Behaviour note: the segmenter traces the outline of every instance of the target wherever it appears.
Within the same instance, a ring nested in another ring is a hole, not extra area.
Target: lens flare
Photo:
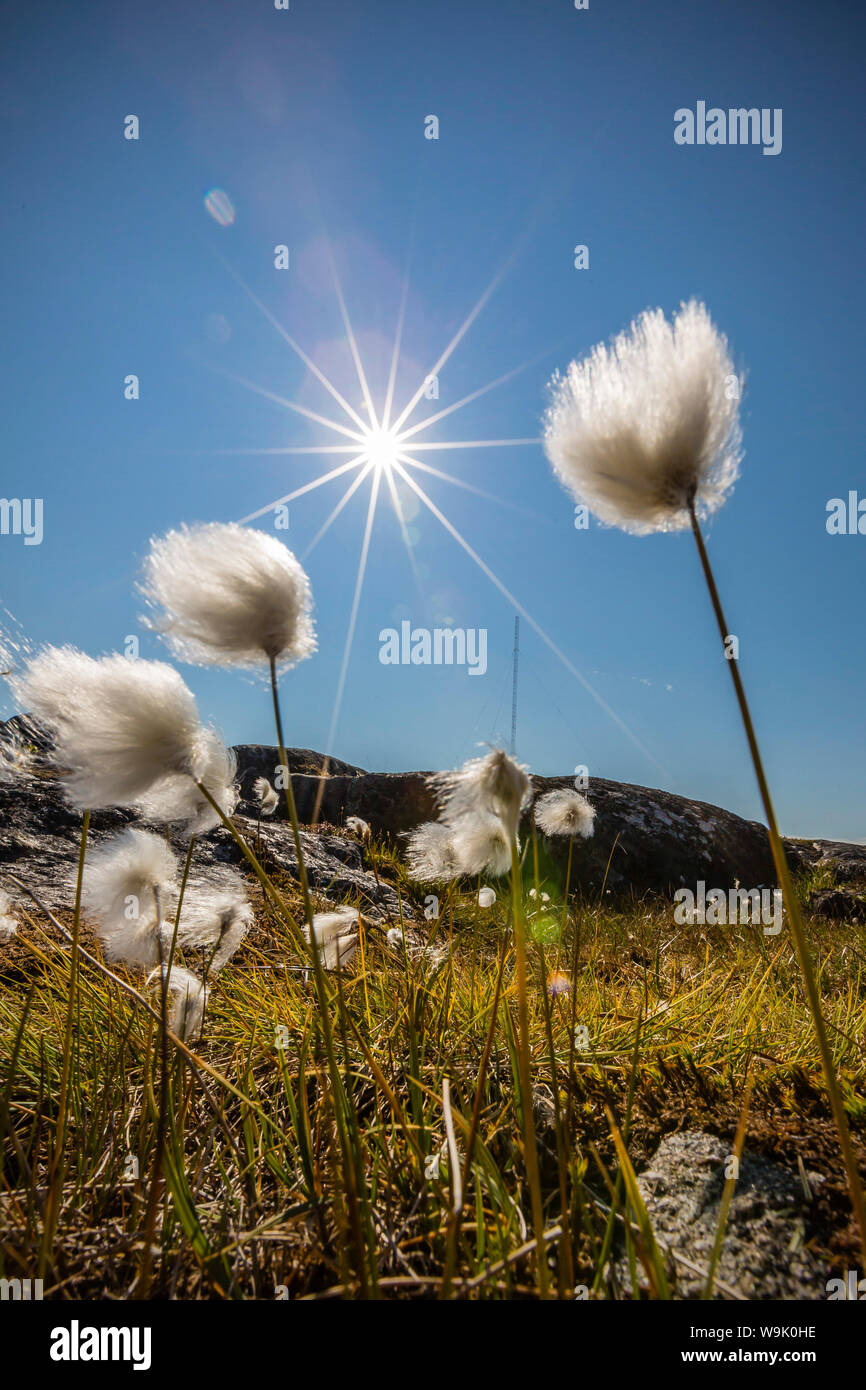
[[[408,289],[408,273],[405,279],[384,403],[374,400],[330,249],[329,256],[336,295],[362,398],[357,410],[223,257],[216,253],[243,292],[339,406],[346,421],[336,420],[217,365],[213,370],[255,394],[340,436],[341,443],[297,445],[264,449],[231,449],[206,451],[227,454],[289,455],[346,454],[347,461],[241,518],[248,524],[295,498],[308,494],[347,473],[355,475],[308,547],[305,555],[317,544],[366,480],[370,483],[370,494],[351,612],[325,752],[324,770],[327,774],[340,713],[379,493],[390,496],[416,583],[422,588],[415,554],[420,532],[408,523],[421,509],[437,520],[481,572],[528,623],[555,656],[638,749],[655,767],[665,770],[517,599],[420,485],[413,474],[419,471],[501,506],[524,512],[523,508],[416,457],[421,451],[497,450],[527,447],[542,441],[528,438],[493,438],[440,441],[416,438],[427,429],[509,381],[534,363],[528,361],[413,424],[411,418],[425,395],[426,383],[441,372],[501,281],[505,267],[496,275],[392,423],[391,419]],[[231,201],[223,190],[213,189],[205,200],[208,211],[221,225],[231,225],[235,215]],[[557,925],[546,920],[532,923],[537,940],[558,941]]]
[[[233,225],[236,216],[234,206],[228,194],[223,190],[215,188],[206,193],[204,204],[207,211],[219,225],[225,227]]]
[[[568,994],[571,988],[571,980],[569,976],[563,972],[559,971],[552,971],[549,975],[547,985],[548,993],[554,997],[558,997]]]

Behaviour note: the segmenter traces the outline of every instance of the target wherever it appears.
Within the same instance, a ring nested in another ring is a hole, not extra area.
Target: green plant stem
[[[575,914],[573,938],[572,964],[570,982],[570,995],[569,1006],[570,1024],[567,1079],[568,1083],[566,1110],[566,1132],[570,1137],[573,1108],[572,1102],[575,1086],[575,1077],[574,1073],[575,1063],[577,1015],[577,982],[580,951],[580,922],[577,914]]]
[[[463,1168],[462,1189],[464,1196],[468,1191],[477,1132],[479,1126],[487,1074],[497,1022],[506,955],[506,943],[503,937],[491,1016],[479,1070]],[[450,1296],[454,1280],[463,1210],[463,1204],[453,1212],[448,1231],[446,1255],[440,1298],[446,1301]]]
[[[753,1077],[749,1075],[746,1082],[740,1115],[730,1158],[734,1159],[733,1170],[726,1179],[720,1203],[716,1232],[705,1285],[701,1295],[704,1300],[711,1300],[717,1269],[723,1246],[730,1207],[738,1177],[740,1161],[745,1140],[749,1109],[754,1082]]]
[[[160,929],[162,917],[159,891],[154,887],[157,941],[161,974],[159,1044],[159,1092],[157,1125],[151,1181],[144,1221],[141,1261],[137,1278],[133,1286],[136,1298],[145,1299],[149,1296],[152,1281],[153,1257],[157,1219],[162,1199],[164,1156],[168,1123],[169,1058],[168,1029],[168,1005],[169,979],[173,961],[179,925],[180,907],[176,913],[168,959],[163,959]],[[183,884],[185,888],[192,850],[190,846],[187,853]]]
[[[539,876],[539,867],[537,835],[534,812],[534,807],[530,812],[530,818],[533,859],[533,874],[535,893],[535,912],[540,914],[541,906],[541,902]]]
[[[157,1218],[163,1190],[164,1155],[168,1130],[169,1074],[169,1033],[167,1021],[169,981],[174,961],[180,918],[196,840],[191,834],[187,848],[169,952],[167,961],[161,961],[162,976],[160,1001],[161,1015],[159,1032],[160,1044],[160,1084],[157,1129],[152,1177],[145,1216],[142,1258],[134,1288],[137,1297],[144,1299],[148,1296],[152,1282],[153,1252]],[[156,895],[158,944],[160,943],[159,926],[161,915],[158,895]]]
[[[612,1201],[600,1252],[596,1261],[596,1272],[592,1288],[594,1293],[598,1292],[603,1281],[609,1253],[613,1242],[616,1221],[625,1178],[623,1167],[617,1172],[615,1182],[611,1183],[595,1146],[591,1144],[591,1148],[602,1172],[610,1192]],[[628,1083],[623,1131],[623,1142],[627,1145],[630,1135],[631,1118],[634,1096],[637,1082],[642,1022],[642,1014],[639,1013],[635,1033],[635,1043],[632,1055]]]
[[[360,1194],[359,1175],[351,1140],[354,1131],[357,1146],[360,1150],[360,1138],[338,1067],[330,1011],[330,999],[313,924],[313,914],[305,861],[301,843],[298,817],[284,743],[276,666],[276,659],[272,656],[269,661],[273,705],[279,752],[285,783],[286,802],[290,818],[298,865],[298,870],[320,1010],[323,1036],[333,1095],[334,1114],[343,1158],[343,1176],[355,1251],[356,1265],[364,1296],[368,1297],[369,1287],[360,1214]]]
[[[537,1243],[536,1270],[540,1298],[546,1299],[548,1295],[548,1276],[544,1238],[544,1218],[534,1120],[531,1066],[525,927],[522,899],[521,871],[516,838],[511,845],[512,865],[511,869],[519,1032],[518,1049],[521,1083],[524,1138],[524,1156],[531,1203],[534,1233]]]
[[[312,911],[306,867],[301,845],[299,823],[284,743],[275,658],[271,656],[269,664],[273,704],[281,767],[285,783],[285,794],[292,830],[298,864],[298,869],[303,901],[305,921],[311,928],[312,922]]]
[[[157,1125],[153,1166],[143,1229],[141,1261],[133,1289],[136,1299],[146,1299],[149,1295],[152,1282],[154,1244],[157,1218],[163,1195],[163,1168],[168,1112],[168,1042],[165,1006],[163,1002],[162,1013],[158,1032],[160,1051],[160,1084]]]
[[[77,870],[68,995],[56,1128],[38,1263],[38,1278],[43,1278],[54,1240],[61,1204],[66,1165],[64,1153],[67,1129],[72,1047],[78,987],[81,899],[84,867],[91,812],[87,809],[83,816]]]
[[[291,1141],[286,1133],[265,1109],[192,1050],[169,1029],[168,1038],[187,1063],[194,1077],[205,1090],[202,1079],[203,1074],[210,1076],[229,1093],[255,1111],[281,1141],[288,1145]],[[79,956],[97,972],[131,998],[158,1024],[160,1020],[160,1014],[130,983],[112,971],[83,947],[79,946]],[[7,871],[0,870],[0,877],[13,884],[32,899],[59,932],[72,945],[72,935],[37,895],[25,884]],[[219,1108],[214,1105],[214,1114],[222,1114]],[[38,950],[31,943],[27,943],[32,951]],[[227,1131],[227,1137],[231,1140],[231,1131]],[[38,953],[41,960],[45,959],[42,953]]]
[[[563,915],[562,932],[564,937],[567,925],[568,915],[568,904],[573,856],[574,836],[569,836],[569,840],[567,862],[567,867],[563,905]]]
[[[866,1205],[843,1100],[826,1031],[819,993],[798,901],[794,889],[778,826],[749,708],[736,658],[728,662],[767,821],[772,854],[788,917],[823,1066],[828,1092],[840,1143],[852,1205],[859,1229],[862,1251],[866,1259]],[[693,501],[689,501],[691,525],[722,641],[724,647],[729,632]]]
[[[191,865],[192,858],[196,842],[196,835],[190,835],[182,876],[175,918],[172,948],[173,951],[177,935],[181,913]],[[171,956],[168,964],[171,964]]]
[[[360,1225],[356,1218],[357,1177],[346,1130],[346,1116],[341,1102],[345,1098],[342,1081],[337,1064],[330,1015],[330,1001],[317,941],[312,928],[312,917],[310,917],[309,942],[299,936],[301,947],[312,959],[331,1084],[336,1125],[343,1159],[345,1179],[349,1187],[348,1196],[356,1244],[359,1276],[366,1291],[367,1283],[363,1247],[358,1244]],[[203,783],[196,783],[200,791],[230,832],[261,883],[266,893],[273,897],[288,924],[294,927],[292,917],[286,904],[228,816],[223,811]]]
[[[218,816],[224,826],[229,832],[258,879],[266,896],[271,898],[279,910],[285,922],[294,932],[298,941],[303,945],[304,938],[298,935],[293,916],[287,904],[230,818],[225,813],[202,782],[196,782],[196,786]]]
[[[560,1103],[560,1090],[548,987],[548,976],[544,948],[540,943],[537,947],[540,962],[539,981],[550,1064],[554,1109],[562,1234],[558,1247],[559,1269],[559,1295],[561,1299],[569,1297],[575,1284],[568,1196],[568,1163],[570,1155],[569,1135],[564,1127]]]

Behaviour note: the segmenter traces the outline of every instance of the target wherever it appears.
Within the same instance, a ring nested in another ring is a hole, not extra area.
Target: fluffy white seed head
[[[159,963],[167,954],[172,934],[171,924],[163,919],[174,901],[177,882],[177,865],[174,855],[163,839],[146,831],[131,828],[92,851],[86,859],[82,889],[82,901],[86,915],[93,919],[107,958],[134,966],[148,967]]]
[[[279,804],[279,796],[269,781],[263,777],[258,777],[253,784],[253,792],[256,799],[259,803],[260,813],[267,816],[274,814]]]
[[[467,818],[494,816],[500,820],[507,835],[516,836],[521,811],[532,802],[532,788],[526,769],[514,761],[501,749],[494,749],[487,755],[467,761],[460,769],[436,774],[429,781],[438,792],[440,804],[440,820],[447,825],[455,826]]]
[[[440,821],[421,825],[408,838],[407,861],[410,875],[418,881],[447,880],[466,874],[489,872],[499,876],[511,867],[511,843],[516,840],[521,811],[532,801],[532,785],[526,769],[515,762],[502,749],[494,749],[488,755],[469,760],[460,769],[435,774],[429,779],[438,796],[440,807]]]
[[[345,825],[346,829],[362,840],[369,840],[372,834],[370,825],[364,820],[357,816],[350,816],[346,818]]]
[[[535,806],[535,821],[542,833],[550,837],[562,836],[588,838],[594,833],[595,811],[586,798],[570,788],[563,788],[549,792],[540,797]]]
[[[273,536],[234,524],[212,523],[179,529],[152,541],[140,589],[155,612],[148,624],[162,636],[177,657],[192,664],[258,668],[272,657],[283,670],[312,655],[316,648],[310,584],[307,575],[293,553]]]
[[[474,875],[484,873],[500,876],[510,871],[512,838],[500,818],[492,815],[467,815],[455,823],[452,828],[453,842],[460,874]]]
[[[567,488],[603,522],[637,534],[683,529],[689,525],[688,502],[693,497],[699,517],[705,517],[722,506],[738,475],[741,452],[739,405],[741,382],[734,369],[725,339],[716,329],[704,305],[691,300],[668,323],[661,309],[642,313],[608,346],[602,344],[551,382],[551,400],[545,419],[545,449],[556,473]]]
[[[209,991],[193,973],[183,967],[173,964],[168,972],[167,989],[171,1001],[166,1022],[169,1029],[184,1042],[196,1039],[201,1032]],[[166,977],[167,966],[162,966],[148,978],[147,985],[151,985],[156,981],[161,986]]]
[[[344,907],[329,913],[314,913],[312,925],[323,968],[330,971],[341,968],[351,960],[358,946],[359,932],[359,916],[356,908]],[[310,927],[303,927],[305,938],[310,941]]]
[[[187,888],[181,908],[178,942],[183,949],[197,949],[205,952],[209,973],[219,971],[235,953],[252,925],[254,913],[241,879],[233,873],[231,878],[226,877],[215,887]]]
[[[238,788],[236,783],[237,761],[234,751],[228,748],[212,729],[202,729],[196,737],[191,756],[190,774],[173,774],[160,780],[136,804],[136,809],[144,820],[164,822],[184,821],[187,834],[204,834],[222,823],[220,817],[195,783],[200,781],[228,817],[234,811],[238,798]]]
[[[72,803],[80,809],[133,805],[149,793],[162,778],[194,772],[200,751],[200,723],[194,698],[177,671],[165,663],[140,660],[131,661],[117,654],[95,659],[71,647],[47,647],[11,683],[17,700],[49,728],[54,740],[54,761],[63,771],[63,780]]]
[[[461,871],[450,828],[439,822],[428,822],[419,826],[408,836],[406,858],[410,877],[420,882],[451,880],[459,875]]]
[[[0,944],[7,943],[16,934],[18,923],[12,909],[12,902],[9,896],[4,890],[0,889]]]

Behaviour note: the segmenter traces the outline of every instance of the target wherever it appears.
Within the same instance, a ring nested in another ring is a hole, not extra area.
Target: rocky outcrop
[[[715,806],[653,789],[593,777],[585,794],[596,810],[595,834],[589,840],[576,842],[572,867],[572,885],[595,892],[604,884],[614,892],[665,892],[704,880],[708,887],[730,888],[737,882],[748,888],[773,885],[776,881],[766,828]],[[307,775],[292,777],[301,821],[316,819],[340,826],[350,814],[362,817],[378,833],[398,838],[422,822],[436,816],[435,798],[427,783],[428,772],[369,773],[352,766],[348,771],[323,778]],[[243,785],[248,791],[256,775],[273,776],[278,759],[275,749],[241,747],[237,749]],[[567,841],[542,841],[543,873],[562,876],[567,856]],[[533,778],[536,795],[571,784],[569,778]]]
[[[774,871],[766,828],[715,806],[657,790],[592,777],[585,794],[596,811],[595,832],[589,840],[576,842],[572,875],[586,889],[597,890],[605,880],[612,892],[670,892],[681,886],[693,886],[702,879],[708,887],[728,888],[738,882],[752,888],[774,883]],[[546,841],[549,854],[561,866],[567,857],[567,841]],[[537,795],[553,788],[569,786],[569,779],[535,779]]]
[[[829,869],[838,882],[848,884],[866,884],[866,845],[826,840],[785,839],[789,861],[796,870],[802,872],[813,870]]]
[[[604,884],[614,894],[667,893],[703,880],[708,888],[772,886],[775,876],[765,828],[717,807],[658,790],[593,777],[585,794],[596,810],[595,835],[574,844],[572,887],[594,894]],[[427,772],[369,773],[353,765],[331,758],[325,776],[322,754],[293,748],[287,752],[300,819],[306,827],[303,844],[312,886],[320,897],[332,903],[357,899],[371,916],[387,919],[399,915],[397,890],[377,877],[367,850],[342,830],[349,815],[368,821],[377,836],[390,837],[399,849],[404,834],[437,814]],[[81,819],[66,803],[61,786],[49,771],[44,744],[28,724],[25,737],[36,753],[29,770],[0,779],[0,864],[16,869],[52,907],[67,906]],[[238,807],[238,826],[252,843],[258,836],[267,862],[290,874],[297,873],[294,846],[282,799],[274,817],[260,819],[252,788],[257,776],[274,780],[279,761],[277,750],[264,744],[237,747],[241,800]],[[833,867],[846,884],[866,879],[866,847],[826,841],[786,841],[794,869]],[[221,827],[202,839],[195,855],[199,866],[242,861],[229,833]],[[541,877],[558,889],[564,874],[568,841],[539,839]],[[95,842],[133,820],[125,811],[95,813],[91,824]],[[536,796],[571,783],[569,778],[533,778]],[[12,729],[22,733],[21,721],[10,721]]]
[[[13,779],[0,781],[0,871],[7,868],[54,912],[71,907],[82,817],[67,805],[61,783],[44,771],[17,774]],[[324,831],[318,832],[301,831],[301,839],[310,885],[320,905],[347,902],[357,903],[368,918],[384,922],[399,921],[401,903],[396,889],[376,874],[363,847],[352,836]],[[241,814],[235,818],[238,829],[269,870],[279,870],[297,878],[297,860],[291,828],[286,820],[258,822],[257,818]],[[194,879],[213,880],[211,871],[235,864],[247,873],[247,865],[238,846],[226,828],[220,827],[198,840],[193,861]],[[91,819],[90,844],[97,844],[134,821],[131,814],[122,811],[95,812]],[[0,880],[14,898],[19,895],[15,887]],[[186,846],[177,838],[174,846],[181,855]],[[403,904],[404,915],[412,912]]]
[[[811,1188],[823,1180],[820,1174],[806,1174],[798,1181],[789,1171],[766,1157],[744,1152],[728,1216],[715,1285],[715,1297],[738,1296],[751,1300],[826,1299],[829,1270],[808,1248]],[[716,1136],[700,1131],[685,1131],[668,1136],[637,1180],[660,1251],[665,1255],[679,1295],[685,1298],[701,1298],[718,1228],[719,1213],[731,1148]]]
[[[820,889],[812,891],[807,897],[807,906],[812,913],[834,922],[843,922],[853,925],[866,925],[866,898],[846,888],[842,889]]]
[[[323,776],[338,779],[349,779],[366,775],[362,769],[333,757],[328,759],[313,750],[292,748],[285,751],[290,772],[294,778],[318,781]],[[277,748],[269,745],[242,745],[235,750],[238,756],[238,774],[242,796],[251,799],[253,782],[259,777],[264,777],[273,783],[278,770],[279,756]]]
[[[393,886],[375,872],[363,846],[353,837],[323,831],[313,832],[301,830],[300,839],[310,888],[316,898],[326,900],[324,904],[357,903],[367,918],[399,925],[402,901]],[[267,871],[280,870],[297,879],[297,857],[290,825],[285,821],[259,824],[244,816],[236,816],[237,826]],[[225,828],[220,827],[198,841],[195,861],[199,875],[206,877],[208,865],[233,864],[246,871],[246,862],[235,840]],[[402,908],[404,916],[413,916],[413,909],[403,901]]]
[[[592,891],[603,884],[616,892],[666,892],[704,880],[707,887],[730,888],[736,883],[752,889],[777,883],[766,827],[715,806],[659,790],[592,777],[585,794],[596,810],[595,832],[590,840],[575,842],[571,883]],[[360,816],[378,833],[398,839],[424,821],[436,817],[436,802],[425,772],[374,773],[332,760],[325,778],[310,771],[321,755],[288,753],[300,819],[342,825],[348,816]],[[835,841],[784,839],[791,869],[799,873],[815,868],[830,868],[842,883],[866,882],[866,846]],[[275,748],[241,745],[237,750],[243,790],[249,795],[256,775],[273,778],[278,759]],[[567,841],[542,841],[542,852],[550,872],[562,872],[567,858]],[[535,795],[571,785],[571,778],[533,777]]]

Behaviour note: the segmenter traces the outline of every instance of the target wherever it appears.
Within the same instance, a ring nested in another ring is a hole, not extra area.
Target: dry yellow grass
[[[537,1297],[522,1135],[513,946],[504,892],[492,909],[479,909],[474,884],[445,896],[440,923],[412,929],[408,951],[388,945],[384,927],[367,924],[361,951],[341,978],[327,979],[338,1078],[329,1070],[315,985],[300,969],[294,934],[263,904],[248,944],[219,978],[192,1058],[172,1048],[168,1134],[151,1292],[184,1298],[381,1297],[531,1298]],[[613,1216],[605,1175],[628,1171],[612,1137],[611,1119],[637,1169],[667,1131],[694,1123],[733,1139],[747,1076],[755,1080],[746,1142],[795,1167],[797,1151],[827,1176],[814,1210],[815,1242],[840,1267],[856,1255],[856,1240],[814,1036],[789,935],[765,937],[751,927],[677,927],[667,902],[617,904],[551,902],[529,920],[531,1066],[551,1293],[569,1299],[581,1285],[600,1298],[625,1296],[608,1253],[623,1242],[651,1273],[652,1259],[628,1185],[617,1182]],[[125,1296],[136,1281],[157,1124],[158,1025],[139,1003],[83,960],[75,1019],[62,1200],[46,1273],[46,1297]],[[26,913],[0,978],[4,1182],[0,1205],[4,1275],[35,1274],[55,1130],[69,974],[68,947],[35,907]],[[824,1009],[861,1162],[863,1155],[866,931],[809,921]],[[413,897],[396,856],[379,847],[378,869]],[[455,1146],[449,1149],[442,1101],[448,1080]],[[301,920],[296,888],[288,881],[278,886]],[[575,986],[557,995],[544,987],[551,977]],[[459,1224],[454,1213],[458,1173],[464,1180]]]

